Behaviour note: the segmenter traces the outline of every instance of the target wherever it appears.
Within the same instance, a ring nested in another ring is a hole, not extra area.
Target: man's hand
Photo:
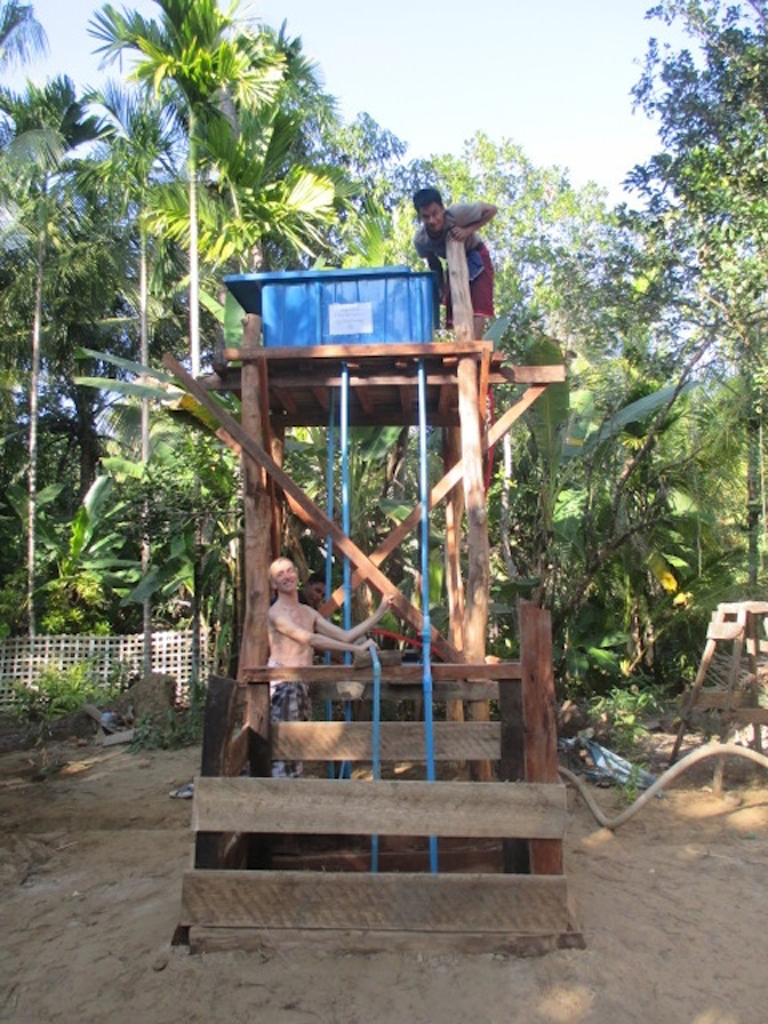
[[[356,651],[374,650],[378,651],[379,647],[376,641],[371,638],[366,638],[355,643],[355,647]]]
[[[465,242],[468,237],[473,233],[474,228],[463,227],[456,225],[449,231],[449,236],[453,239],[460,242]]]

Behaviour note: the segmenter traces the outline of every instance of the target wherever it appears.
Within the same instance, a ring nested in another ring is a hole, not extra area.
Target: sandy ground
[[[707,790],[709,766],[650,804],[614,835],[599,827],[574,793],[565,859],[569,886],[578,906],[588,947],[527,960],[493,956],[366,954],[328,950],[239,952],[193,955],[169,943],[178,919],[181,876],[191,857],[190,801],[169,799],[169,791],[193,776],[199,761],[199,749],[133,755],[124,748],[105,749],[71,743],[48,749],[48,766],[67,761],[43,781],[33,781],[41,756],[19,751],[0,756],[0,889],[0,1020],[38,1024],[45,1022],[168,1024],[190,1021],[223,1024],[363,1024],[442,1022],[446,1024],[577,1024],[763,1024],[768,1018],[768,978],[763,947],[768,917],[768,779],[756,769],[726,773],[727,800],[718,801]],[[599,803],[609,813],[622,806],[616,791],[594,790]]]

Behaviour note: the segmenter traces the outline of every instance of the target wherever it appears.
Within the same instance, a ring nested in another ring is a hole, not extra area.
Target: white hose
[[[613,818],[608,818],[596,803],[583,781],[568,769],[559,767],[559,775],[573,784],[600,825],[610,830],[615,830],[630,819],[640,808],[678,776],[698,762],[712,757],[739,756],[750,760],[768,769],[768,757],[749,748],[731,743],[722,744],[715,742],[696,749],[668,769],[622,813]]]

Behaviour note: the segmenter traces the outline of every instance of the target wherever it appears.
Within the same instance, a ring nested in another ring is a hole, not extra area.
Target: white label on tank
[[[340,335],[373,334],[372,302],[359,302],[357,303],[339,303],[329,304],[329,336]]]

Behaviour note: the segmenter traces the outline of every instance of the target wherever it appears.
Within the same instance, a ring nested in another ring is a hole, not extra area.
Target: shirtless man
[[[313,607],[299,602],[299,578],[296,568],[288,558],[279,558],[270,565],[269,574],[270,583],[277,596],[268,613],[269,666],[300,667],[311,666],[315,650],[359,652],[378,647],[374,640],[365,637],[366,632],[382,619],[393,603],[391,597],[384,597],[376,612],[351,630],[344,630],[323,618]],[[311,719],[311,702],[307,683],[273,680],[270,685],[270,718],[271,722],[292,721],[307,721]],[[302,773],[302,762],[272,761],[272,777],[299,777]]]

